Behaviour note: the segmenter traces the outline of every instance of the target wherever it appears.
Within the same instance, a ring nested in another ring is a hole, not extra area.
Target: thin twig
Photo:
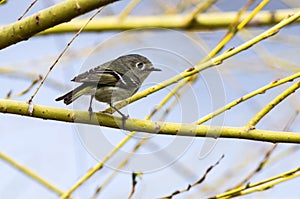
[[[274,144],[265,154],[264,158],[263,159],[253,171],[248,174],[248,176],[239,183],[232,188],[228,189],[230,190],[235,189],[247,183],[252,178],[261,171],[268,162],[269,162],[271,155],[277,147],[278,145],[279,144]]]
[[[224,155],[222,155],[218,161],[214,164],[212,165],[208,168],[207,169],[203,175],[200,179],[193,183],[188,185],[185,189],[179,190],[174,191],[173,193],[167,196],[161,197],[159,198],[162,199],[170,199],[174,197],[174,196],[182,193],[187,192],[192,188],[202,183],[206,178],[209,173],[213,168],[217,166],[224,157]]]
[[[131,199],[135,191],[135,190],[137,183],[137,179],[135,178],[143,176],[142,175],[142,173],[140,172],[133,172],[132,175],[132,186],[130,194],[128,197],[128,199]]]
[[[42,76],[39,75],[38,78],[34,79],[31,83],[28,88],[25,89],[19,93],[12,96],[12,92],[10,91],[7,95],[6,99],[9,99],[13,97],[20,97],[24,95],[30,91],[34,86],[35,85],[40,81],[41,81],[42,77]]]
[[[33,6],[38,0],[34,0],[27,8],[21,16],[17,19],[18,21],[22,19],[25,15]]]
[[[34,98],[44,83],[50,73],[55,66],[73,42],[79,35],[82,31],[92,19],[102,11],[103,7],[102,7],[98,9],[86,22],[78,31],[71,40],[65,47],[62,52],[61,52],[57,58],[53,63],[48,70],[46,74],[41,81],[39,85],[33,94],[28,101],[29,104],[31,104]],[[31,113],[33,112],[31,111],[30,111]]]

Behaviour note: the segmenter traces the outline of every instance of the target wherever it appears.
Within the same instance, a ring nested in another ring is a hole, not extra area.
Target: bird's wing
[[[123,80],[122,76],[124,75],[110,69],[92,69],[75,77],[71,80],[71,81],[83,83],[88,83],[100,85],[110,85],[112,86],[118,83],[122,83]]]
[[[88,83],[100,85],[109,85],[113,86],[117,84],[118,82],[121,83],[122,83],[123,77],[122,79],[123,74],[120,73],[110,69],[108,67],[111,62],[108,62],[95,68],[89,70],[73,78],[71,81],[82,83]]]

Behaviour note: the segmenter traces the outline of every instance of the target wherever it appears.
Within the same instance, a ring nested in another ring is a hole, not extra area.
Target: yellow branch
[[[298,168],[288,171],[276,176],[270,178],[256,183],[250,183],[245,186],[242,186],[237,188],[209,198],[210,199],[227,199],[239,196],[248,194],[259,191],[263,191],[268,189],[278,184],[283,182],[300,176],[300,169],[298,166]]]
[[[212,137],[235,138],[253,140],[271,142],[275,143],[279,142],[288,143],[300,143],[300,133],[292,132],[285,132],[262,130],[256,129],[250,130],[243,127],[229,127],[225,126],[221,127],[215,126],[208,126],[192,124],[188,124],[143,120],[128,118],[123,129],[130,131],[137,131],[165,135],[174,135],[198,137]],[[5,113],[9,113],[32,117],[43,119],[47,119],[67,122],[88,124],[114,128],[122,128],[122,118],[113,116],[108,114],[100,113],[93,114],[91,120],[89,116],[89,112],[85,111],[77,111],[66,109],[57,108],[39,105],[34,105],[32,115],[28,115],[28,103],[2,99],[0,102],[0,112]]]
[[[135,94],[131,97],[116,104],[115,107],[119,109],[129,104],[149,95],[153,93],[177,82],[185,78],[193,75],[198,73],[203,70],[221,64],[225,60],[245,50],[267,38],[277,33],[282,28],[292,23],[297,20],[300,16],[300,10],[299,12],[286,18],[279,23],[262,33],[250,40],[240,45],[235,48],[229,50],[220,55],[213,58],[203,63],[201,62],[193,68],[188,69],[181,73],[173,77],[147,89],[141,92]],[[107,112],[111,112],[111,107],[105,111]]]
[[[270,89],[278,86],[291,81],[300,77],[300,72],[299,72],[297,73],[296,73],[283,79],[274,81],[260,88],[241,97],[229,103],[217,110],[201,118],[197,121],[196,120],[196,124],[201,124],[224,112],[241,103],[257,95],[265,93],[266,91]]]
[[[300,81],[298,81],[275,98],[255,115],[245,126],[247,128],[255,128],[256,124],[266,115],[277,105],[287,97],[296,91],[300,86]]]
[[[193,22],[187,25],[186,20],[191,15],[187,14],[160,15],[150,16],[128,16],[122,21],[116,16],[104,16],[94,20],[83,30],[89,32],[109,31],[124,30],[142,28],[151,28],[155,27],[160,28],[165,28],[191,30],[209,30],[216,29],[227,28],[232,22],[236,18],[237,12],[212,12],[210,13],[202,13],[196,16],[193,20]],[[246,25],[249,27],[255,27],[260,26],[273,25],[279,22],[288,16],[296,13],[300,11],[300,9],[287,9],[285,10],[277,10],[276,12],[268,11],[261,11],[254,17],[255,18]],[[87,19],[77,19],[67,23],[61,24],[40,33],[44,35],[47,34],[55,34],[60,33],[75,32],[80,29]],[[245,13],[241,19],[241,21],[245,18],[252,18],[248,15],[251,15],[252,11],[250,11]]]
[[[50,190],[55,192],[56,194],[61,195],[63,194],[63,191],[53,185],[47,181],[42,178],[37,174],[32,171],[24,166],[18,163],[12,159],[8,156],[3,153],[0,153],[0,159],[1,159],[12,166],[18,169],[24,174],[30,177],[39,183],[43,185]]]
[[[76,17],[86,13],[94,9],[104,6],[118,0],[96,0],[90,1],[82,0],[70,1],[72,0],[67,0],[63,2],[43,10],[28,17],[11,24],[4,26],[0,27],[0,49],[2,49],[18,42],[26,40],[38,33],[49,28],[62,23],[67,22]]]

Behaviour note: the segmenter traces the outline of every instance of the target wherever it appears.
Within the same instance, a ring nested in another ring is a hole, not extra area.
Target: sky
[[[97,198],[127,198],[131,189],[131,172],[142,172],[133,198],[156,198],[168,195],[177,190],[181,190],[201,178],[206,169],[218,161],[224,153],[224,158],[208,175],[204,183],[175,198],[203,198],[221,193],[246,177],[263,159],[265,153],[274,145],[267,143],[235,139],[217,139],[174,136],[150,135],[138,132],[112,159],[105,163],[104,167],[80,187],[74,194],[75,198],[90,198],[114,171],[118,172],[117,176],[101,193]],[[70,81],[73,77],[82,72],[125,54],[138,53],[148,57],[155,66],[163,70],[159,73],[152,73],[142,86],[140,91],[174,76],[198,63],[220,40],[227,30],[188,32],[166,29],[151,28],[147,29],[116,32],[83,33],[78,37],[55,67],[33,101],[36,104],[78,110],[87,110],[89,98],[85,97],[68,106],[54,99],[78,85]],[[62,190],[66,191],[91,168],[104,158],[129,132],[102,127],[45,120],[1,113],[0,151],[38,174]],[[164,113],[174,100],[178,103],[164,119],[169,122],[191,123],[203,116],[248,93],[279,78],[283,78],[299,70],[299,28],[297,24],[283,29],[277,35],[246,51],[225,61],[220,66],[203,71],[195,84],[190,86],[186,93],[179,97],[174,98],[151,119],[160,120]],[[8,69],[18,71],[10,74],[0,73],[1,98],[5,98],[11,90],[12,100],[27,101],[37,86],[24,96],[19,97],[15,95],[28,87],[33,79],[27,75],[35,76],[44,75],[74,34],[38,36],[1,50],[0,57],[0,69]],[[58,198],[56,194],[48,190],[3,161],[0,161],[0,198]],[[243,126],[263,107],[287,87],[285,86],[269,91],[230,110],[205,125]],[[272,156],[272,161],[260,172],[252,178],[250,182],[256,182],[298,167],[300,162],[298,148],[293,144],[279,144]],[[281,131],[287,126],[299,104],[299,92],[296,92],[277,107],[259,123],[258,128]],[[122,110],[133,118],[143,119],[177,85],[173,85],[130,105]],[[245,198],[260,197],[269,198],[297,198],[300,194],[294,189],[300,183],[297,178],[276,186],[269,190],[242,197]],[[29,6],[30,2],[9,1],[0,7],[0,24],[13,23],[24,11]],[[162,14],[164,9],[155,2],[144,1],[133,10],[132,15],[141,15]],[[269,28],[267,27],[251,28],[241,32],[222,51],[238,45]],[[246,1],[238,1],[234,5],[225,0],[220,0],[208,11],[238,11]],[[129,154],[134,146],[145,137],[149,137],[149,141],[132,157],[130,162],[123,169],[117,169],[118,164]],[[105,8],[98,17],[119,13],[130,1],[121,1]],[[288,1],[272,1],[263,9],[268,10],[286,9],[299,6]],[[38,1],[26,16],[30,15],[56,3],[51,1]],[[299,116],[289,127],[289,131],[299,132]],[[99,111],[104,110],[108,105],[95,102],[93,109]],[[188,12],[192,8],[188,7],[181,12]],[[289,155],[279,156],[285,151]],[[265,62],[273,59],[273,64]],[[257,5],[258,0],[251,8]]]

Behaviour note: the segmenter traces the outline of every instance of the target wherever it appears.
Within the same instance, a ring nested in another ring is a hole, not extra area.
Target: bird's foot
[[[91,105],[88,110],[89,114],[89,115],[90,121],[93,113],[93,111]]]

